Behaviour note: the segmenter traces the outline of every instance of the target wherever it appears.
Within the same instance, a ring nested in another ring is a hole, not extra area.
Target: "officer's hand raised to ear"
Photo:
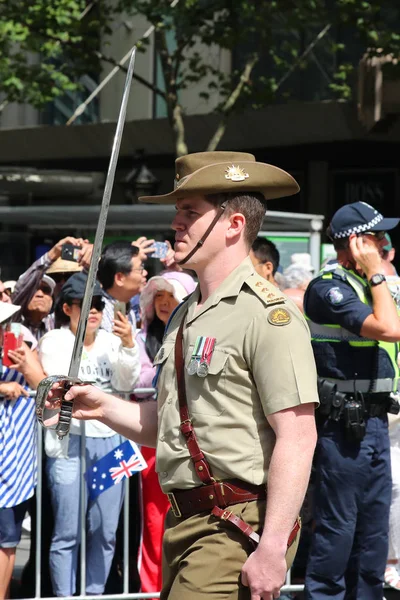
[[[381,272],[382,268],[382,262],[379,250],[375,243],[361,236],[351,235],[349,241],[350,250],[357,267],[367,276],[368,280],[374,274]]]

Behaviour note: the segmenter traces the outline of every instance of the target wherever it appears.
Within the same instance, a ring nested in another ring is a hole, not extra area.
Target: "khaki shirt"
[[[275,287],[256,274],[248,257],[232,272],[198,310],[199,288],[195,291],[173,316],[161,347],[153,363],[158,366],[158,435],[156,468],[163,491],[167,492],[175,488],[185,490],[202,484],[196,474],[184,438],[181,433],[174,353],[175,340],[181,320],[187,313],[183,336],[186,394],[190,414],[199,445],[210,465],[214,476],[218,479],[238,478],[253,484],[261,484],[266,482],[275,436],[266,418],[270,414],[304,403],[318,403],[315,366],[308,327],[298,308]],[[187,374],[187,370],[198,335],[217,338],[208,374],[205,378]]]

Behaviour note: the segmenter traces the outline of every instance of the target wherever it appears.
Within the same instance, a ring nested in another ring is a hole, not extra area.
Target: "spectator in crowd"
[[[11,303],[11,299],[12,295],[14,292],[16,284],[16,281],[14,280],[9,280],[2,283],[3,290],[9,297]]]
[[[390,449],[392,480],[392,496],[389,519],[389,550],[387,564],[384,577],[385,583],[396,590],[400,591],[400,575],[399,571],[400,551],[400,415],[388,415],[389,427]],[[385,237],[385,244],[382,249],[382,269],[386,277],[387,283],[392,296],[396,303],[398,312],[400,315],[400,279],[392,262],[395,256],[395,250],[392,244],[390,236],[386,232]]]
[[[71,434],[60,442],[53,430],[47,430],[45,438],[46,464],[55,522],[50,551],[50,565],[54,593],[59,597],[75,594],[78,551],[80,540],[79,508],[80,498],[80,463],[81,427],[72,419]],[[112,333],[100,329],[104,304],[101,287],[96,283],[86,331],[80,369],[80,378],[94,380],[96,386],[104,390],[114,390],[116,394],[129,393],[133,390],[140,371],[139,352],[132,334],[132,328],[124,314],[115,320]],[[96,595],[103,594],[114,554],[116,534],[124,487],[116,484],[100,494],[87,508],[87,520],[86,593]],[[56,309],[57,317],[65,325],[48,333],[40,341],[39,354],[46,374],[67,374],[77,330],[87,278],[86,273],[78,273],[71,276],[61,290]],[[86,423],[86,452],[87,468],[120,444],[120,436],[100,422]]]
[[[293,253],[291,256],[291,264],[294,265],[300,266],[307,270],[310,274],[310,280],[314,274],[315,270],[311,262],[311,254],[304,252],[301,253]]]
[[[23,307],[27,305],[34,294],[39,287],[41,281],[44,274],[47,270],[57,259],[61,257],[62,249],[63,245],[68,243],[73,245],[82,247],[82,254],[84,254],[85,250],[88,245],[88,241],[81,238],[77,238],[69,236],[59,240],[52,248],[38,259],[18,278],[12,298],[14,302]]]
[[[16,319],[24,325],[31,333],[37,341],[48,331],[54,328],[54,317],[52,313],[53,303],[53,295],[55,287],[55,283],[52,278],[44,274],[39,282],[39,286],[34,293],[27,304],[21,307],[21,313]]]
[[[8,356],[13,362],[8,368],[0,360],[0,599],[9,598],[9,588],[15,560],[16,548],[20,541],[22,524],[28,505],[28,501],[33,496],[37,476],[35,403],[29,395],[28,386],[35,389],[44,375],[39,362],[34,353],[24,343],[17,350],[8,352]],[[3,346],[4,333],[6,324],[20,307],[0,300],[0,353]]]
[[[395,256],[395,249],[393,246],[390,236],[387,232],[385,235],[385,245],[383,246],[382,265],[385,275],[390,277],[397,276],[397,272],[393,264]]]
[[[196,283],[190,275],[181,271],[168,271],[158,276],[152,277],[147,283],[142,292],[140,299],[140,304],[143,327],[137,336],[141,362],[141,369],[138,387],[149,388],[152,384],[156,369],[153,365],[154,358],[161,346],[165,327],[173,311],[184,298],[195,290]],[[146,460],[148,467],[140,473],[142,484],[141,488],[142,496],[142,528],[141,545],[139,551],[139,572],[142,592],[155,592],[161,589],[161,578],[162,540],[166,514],[169,508],[169,502],[166,496],[161,490],[155,470],[155,449],[142,446],[142,453]],[[155,400],[150,396],[150,401]]]
[[[55,301],[57,299],[62,287],[69,277],[75,273],[82,271],[83,267],[79,262],[68,260],[62,259],[61,257],[55,260],[47,269],[45,274],[49,275],[55,282],[55,288],[53,296]]]
[[[2,302],[11,304],[12,302],[11,297],[4,283],[0,280],[0,301]]]
[[[33,263],[29,269],[18,278],[12,298],[14,303],[21,306],[20,320],[32,333],[37,340],[54,327],[54,321],[53,317],[50,313],[53,305],[53,295],[55,286],[55,282],[52,278],[45,274],[46,270],[61,256],[63,245],[68,243],[82,248],[81,256],[85,256],[88,243],[88,241],[81,238],[77,238],[69,236],[60,240],[46,253]]]
[[[257,237],[253,243],[249,255],[251,260],[257,273],[274,285],[278,286],[275,277],[279,266],[280,258],[279,252],[274,243],[266,238],[262,237]]]
[[[396,590],[400,591],[400,574],[399,570],[400,562],[400,415],[389,415],[389,428],[390,448],[392,483],[392,495],[389,519],[389,547],[388,558],[384,577],[385,583]]]
[[[128,241],[117,241],[106,246],[103,251],[100,259],[97,277],[103,288],[103,292],[105,305],[101,327],[109,332],[113,330],[114,314],[114,308],[117,302],[124,302],[127,306],[127,312],[128,320],[135,329],[136,327],[136,319],[135,314],[130,305],[131,299],[137,294],[141,292],[146,282],[146,278],[147,272],[143,265],[140,248]]]
[[[284,279],[283,288],[284,293],[293,300],[299,309],[304,313],[303,304],[305,291],[312,277],[309,269],[296,263],[293,263],[284,270],[283,275]]]

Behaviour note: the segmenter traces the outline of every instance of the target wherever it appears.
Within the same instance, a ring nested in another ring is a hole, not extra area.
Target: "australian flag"
[[[131,477],[134,473],[139,472],[145,469],[147,465],[138,447],[134,442],[127,440],[115,448],[95,463],[86,471],[85,475],[88,487],[88,494],[89,500],[95,500],[99,494],[114,485],[118,484],[125,479]]]

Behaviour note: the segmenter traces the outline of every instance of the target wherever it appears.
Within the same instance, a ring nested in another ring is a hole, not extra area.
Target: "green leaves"
[[[363,54],[400,56],[400,33],[399,29],[400,13],[398,0],[268,0],[258,2],[246,0],[180,0],[173,8],[170,0],[98,0],[89,11],[87,0],[0,0],[0,91],[9,101],[28,102],[38,107],[67,92],[79,89],[79,78],[86,73],[96,79],[100,70],[100,44],[104,49],[123,19],[129,19],[135,28],[137,18],[155,26],[155,48],[161,72],[157,86],[164,91],[168,104],[167,113],[174,129],[174,114],[185,114],[185,106],[180,105],[184,90],[196,91],[203,104],[208,102],[211,110],[219,111],[223,116],[252,107],[258,108],[272,102],[305,99],[309,100],[350,99],[354,88],[354,73]],[[149,40],[136,40],[138,51],[148,52]],[[109,62],[118,61],[119,56],[110,56]],[[318,37],[329,24],[327,32]]]
[[[27,102],[39,108],[66,91],[77,89],[79,78],[84,74],[92,71],[97,72],[99,63],[94,52],[98,45],[98,30],[93,32],[90,21],[80,18],[86,6],[85,0],[14,0],[0,1],[0,90],[10,102]]]

